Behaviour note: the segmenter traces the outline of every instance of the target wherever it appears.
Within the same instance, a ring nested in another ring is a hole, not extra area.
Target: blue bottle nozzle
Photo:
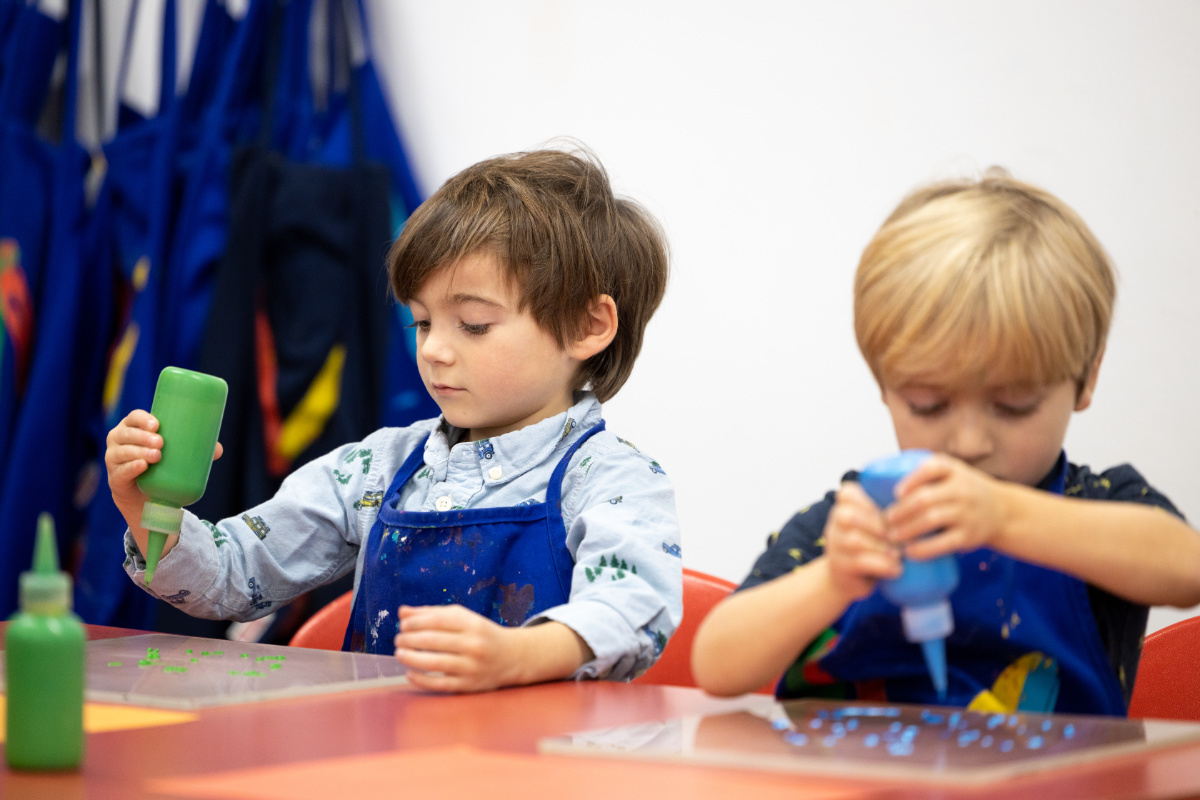
[[[904,571],[899,578],[879,582],[880,592],[890,601],[901,608],[901,617],[906,639],[921,646],[924,659],[939,700],[944,701],[947,693],[947,671],[944,639],[953,632],[953,616],[948,598],[959,582],[958,561],[952,554],[934,559],[922,561],[903,560]],[[865,467],[860,474],[860,484],[879,508],[886,508],[894,502],[895,485],[932,455],[928,451],[908,450],[894,456],[873,462]]]

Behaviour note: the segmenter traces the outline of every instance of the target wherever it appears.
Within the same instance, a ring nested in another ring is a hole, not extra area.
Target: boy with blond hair
[[[935,453],[897,486],[897,501],[882,513],[848,472],[840,489],[796,514],[769,544],[740,588],[707,617],[696,637],[692,666],[701,686],[718,695],[749,691],[780,675],[779,697],[822,696],[927,703],[938,701],[918,645],[904,641],[899,610],[880,595],[877,581],[899,577],[902,557],[922,560],[955,552],[962,580],[951,596],[955,631],[945,640],[949,677],[948,704],[979,709],[1126,714],[1150,604],[1189,606],[1200,602],[1200,539],[1168,501],[1127,464],[1097,473],[1068,461],[1062,448],[1070,415],[1087,408],[1093,397],[1115,299],[1115,276],[1101,247],[1081,219],[1058,198],[994,169],[981,179],[940,183],[914,191],[892,213],[862,254],[853,290],[857,342],[882,392],[901,449],[923,448]]]
[[[151,592],[196,616],[248,620],[355,569],[354,602],[344,649],[392,654],[409,667],[411,683],[434,691],[477,691],[567,677],[630,679],[653,664],[682,617],[682,576],[672,487],[659,464],[604,428],[600,404],[618,392],[633,368],[647,323],[664,295],[668,266],[665,242],[657,223],[634,202],[614,196],[603,168],[587,155],[549,150],[491,158],[453,177],[411,216],[388,255],[392,288],[412,313],[419,373],[443,414],[407,427],[383,429],[300,467],[270,501],[213,525],[186,513],[182,535],[165,548]],[[126,571],[141,586],[146,542],[137,477],[167,449],[150,414],[139,409],[110,432],[106,460],[112,496],[128,522]]]

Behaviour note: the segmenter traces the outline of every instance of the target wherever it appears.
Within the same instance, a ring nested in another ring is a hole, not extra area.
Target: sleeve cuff
[[[593,653],[593,660],[582,665],[568,677],[575,680],[586,679],[630,680],[646,668],[642,651],[648,648],[652,651],[650,639],[640,636],[618,611],[603,603],[592,601],[577,601],[548,609],[528,621],[526,625],[539,624],[548,621],[556,621],[569,627],[585,641]],[[646,638],[645,646],[637,639]]]

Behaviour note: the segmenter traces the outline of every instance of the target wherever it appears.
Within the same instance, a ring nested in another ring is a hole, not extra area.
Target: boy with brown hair
[[[947,182],[919,189],[901,202],[864,251],[855,280],[855,326],[858,344],[882,391],[901,449],[925,449],[935,454],[897,485],[896,502],[881,513],[849,472],[840,489],[796,514],[770,542],[741,588],[707,617],[694,642],[693,669],[701,686],[718,695],[749,691],[782,674],[776,694],[786,697],[812,695],[926,703],[938,702],[919,647],[903,637],[899,610],[877,591],[877,581],[899,577],[902,555],[916,560],[956,553],[962,581],[951,595],[955,628],[946,641],[950,704],[978,709],[1125,714],[1134,682],[1149,604],[1189,606],[1200,602],[1200,539],[1167,500],[1127,464],[1098,473],[1069,462],[1062,448],[1070,415],[1088,407],[1093,396],[1115,299],[1115,276],[1098,242],[1080,218],[1056,197],[995,170],[981,180]]]
[[[477,691],[567,677],[630,679],[651,666],[682,617],[679,535],[672,488],[659,464],[604,428],[600,404],[618,392],[632,370],[647,322],[664,295],[668,267],[665,239],[655,220],[634,202],[614,196],[602,166],[586,155],[549,150],[490,158],[453,177],[411,216],[387,257],[393,290],[412,312],[419,372],[443,414],[438,418],[380,431],[299,468],[270,501],[213,525],[186,514],[183,535],[167,545],[152,590],[196,616],[249,620],[355,568],[355,595],[344,650],[395,653],[418,687],[439,691]],[[156,420],[139,409],[110,432],[106,460],[113,497],[128,523],[126,571],[140,586],[147,533],[138,525],[142,498],[135,479],[162,455]]]

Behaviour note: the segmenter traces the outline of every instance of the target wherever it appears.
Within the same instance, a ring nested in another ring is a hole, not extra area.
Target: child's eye
[[[413,322],[405,327],[412,329],[414,328],[421,332],[427,332],[431,323],[427,320],[414,320]]]
[[[935,416],[945,411],[948,405],[945,401],[941,401],[935,403],[923,404],[909,403],[910,410],[914,415],[924,417],[930,417]]]
[[[461,325],[462,330],[470,336],[479,336],[485,334],[489,331],[490,324],[471,324],[464,322]]]
[[[1038,403],[1015,405],[1016,404],[997,403],[995,406],[998,414],[1003,417],[1016,418],[1026,417],[1034,413],[1038,407]]]

